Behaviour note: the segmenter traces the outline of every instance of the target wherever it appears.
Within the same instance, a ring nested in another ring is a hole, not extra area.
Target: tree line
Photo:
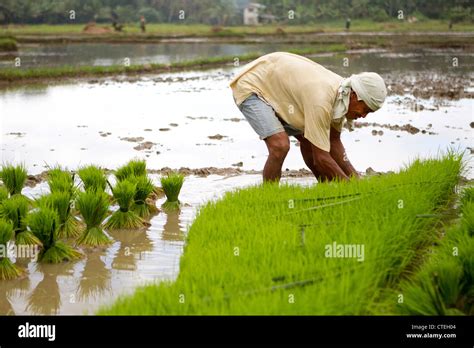
[[[200,23],[214,25],[242,25],[243,9],[252,1],[266,6],[259,12],[264,15],[271,15],[277,22],[291,24],[314,24],[318,22],[339,19],[364,19],[376,21],[385,21],[398,18],[401,14],[405,19],[412,15],[420,19],[446,19],[454,22],[465,21],[474,21],[474,14],[472,0],[252,0],[93,0],[0,0],[0,23],[53,24],[99,22],[110,22],[113,17],[124,23],[136,22],[143,15],[147,22],[166,23]]]

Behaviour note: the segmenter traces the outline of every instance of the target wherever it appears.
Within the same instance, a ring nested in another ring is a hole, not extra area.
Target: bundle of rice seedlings
[[[85,230],[76,243],[95,247],[109,244],[111,241],[102,229],[102,224],[108,213],[109,201],[107,194],[102,191],[87,191],[79,194],[76,201],[76,206],[81,214],[86,225]]]
[[[18,194],[20,194],[25,184],[27,177],[27,171],[24,165],[20,165],[14,166],[10,164],[4,164],[0,173],[0,179],[2,180],[10,195],[11,196]]]
[[[48,195],[40,197],[37,201],[37,206],[44,208],[53,209],[58,215],[59,219],[59,223],[58,238],[65,238],[78,237],[80,234],[80,226],[79,222],[72,213],[72,201],[70,193],[66,192],[56,191]]]
[[[0,280],[6,280],[15,279],[23,275],[24,271],[20,268],[14,264],[12,262],[5,253],[7,249],[7,243],[12,239],[13,235],[13,225],[9,222],[3,219],[0,219],[0,247],[4,250],[0,255]]]
[[[0,205],[4,200],[8,199],[9,194],[7,189],[5,187],[1,186],[0,189]]]
[[[146,176],[139,176],[130,180],[135,183],[136,187],[132,209],[134,211],[142,218],[148,218],[152,215],[157,213],[158,210],[154,202],[149,199],[151,194],[154,192],[154,186],[151,180]]]
[[[180,202],[178,198],[181,189],[184,181],[184,176],[178,173],[171,173],[166,176],[161,178],[161,184],[166,195],[167,199],[163,205],[162,204],[163,209],[170,211],[175,210],[180,208]]]
[[[104,172],[101,168],[91,165],[82,168],[78,170],[79,177],[80,177],[84,185],[84,191],[105,191],[107,183],[106,177]]]
[[[28,225],[36,237],[42,242],[43,246],[38,257],[38,261],[49,263],[59,263],[63,261],[69,261],[81,258],[82,254],[69,245],[66,244],[58,239],[59,221],[59,217],[56,211],[50,208],[42,207],[41,209],[29,214],[27,221],[28,221]]]
[[[72,174],[67,171],[63,170],[59,167],[56,167],[49,171],[48,176],[48,185],[52,193],[59,192],[65,192],[69,194],[72,199],[74,197],[76,192],[76,188],[74,184],[74,174]]]
[[[117,183],[115,187],[112,190],[114,198],[120,208],[112,214],[105,226],[106,228],[111,230],[116,229],[132,229],[142,227],[145,225],[145,221],[134,211],[130,210],[133,203],[137,185],[129,180],[125,180]]]
[[[4,200],[0,207],[0,217],[10,221],[13,225],[13,227],[15,234],[15,240],[17,245],[41,245],[41,241],[30,231],[27,230],[26,218],[28,213],[29,202],[27,198],[21,195],[15,195],[10,198],[6,200]]]
[[[125,165],[121,167],[116,170],[115,175],[118,181],[122,181],[133,177],[146,176],[147,172],[146,171],[146,161],[144,160],[140,160],[136,159],[130,161]]]

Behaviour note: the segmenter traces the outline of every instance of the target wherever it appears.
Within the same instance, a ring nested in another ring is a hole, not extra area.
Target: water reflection
[[[37,285],[29,295],[27,301],[27,305],[25,310],[34,314],[47,315],[57,314],[60,312],[61,304],[61,294],[58,282],[58,277],[72,275],[76,262],[64,262],[66,263],[54,264],[46,264],[40,263],[36,264],[36,273],[43,273],[43,278]]]
[[[96,251],[98,250],[88,251],[86,261],[77,290],[78,301],[83,302],[93,299],[99,298],[106,292],[111,291],[111,274],[110,269],[107,268],[105,261],[106,250]]]
[[[137,269],[137,260],[141,260],[143,253],[149,252],[153,250],[153,244],[147,235],[146,228],[135,230],[121,230],[109,231],[109,234],[116,240],[120,242],[120,248],[116,253],[112,263],[112,268],[118,270],[128,270],[133,271]]]
[[[163,228],[162,239],[168,241],[180,241],[180,242],[184,240],[184,234],[181,230],[180,223],[180,212],[180,210],[172,211],[167,213],[166,222]]]
[[[18,279],[0,282],[0,315],[15,315],[16,313],[11,303],[21,299],[25,297],[30,287],[30,280],[28,276]]]

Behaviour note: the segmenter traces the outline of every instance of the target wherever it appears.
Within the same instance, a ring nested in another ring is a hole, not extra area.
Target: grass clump
[[[178,198],[181,189],[184,181],[184,176],[178,173],[171,173],[164,177],[161,178],[161,184],[167,199],[162,206],[164,210],[168,210],[169,211],[179,209],[180,205],[180,202]]]
[[[104,192],[106,188],[107,182],[106,177],[104,171],[100,168],[92,165],[81,168],[78,171],[79,176],[83,183],[85,191],[95,191],[95,192],[99,191]]]
[[[28,226],[34,234],[42,243],[42,248],[38,257],[38,261],[49,263],[59,263],[65,261],[70,261],[78,259],[82,257],[81,253],[58,239],[58,235],[60,224],[60,218],[55,210],[43,207],[28,216]]]
[[[8,199],[9,195],[9,193],[7,189],[5,187],[1,186],[0,187],[0,205],[4,200]]]
[[[0,178],[3,182],[11,197],[16,194],[20,194],[26,182],[27,176],[27,171],[25,165],[19,165],[15,166],[10,164],[4,164],[0,172]]]
[[[75,174],[71,174],[71,173],[58,167],[51,169],[48,173],[48,180],[47,180],[51,193],[61,192],[68,193],[71,199],[74,198],[76,193],[77,193],[77,189],[74,182]]]
[[[41,208],[53,209],[58,215],[59,222],[58,233],[58,238],[74,238],[80,236],[80,226],[79,222],[72,213],[72,207],[73,201],[70,192],[55,191],[50,194],[40,197],[37,201],[37,205]]]
[[[412,278],[401,283],[401,291],[404,295],[404,302],[396,307],[400,314],[415,315],[474,315],[474,240],[472,220],[473,187],[464,191],[461,208],[462,217],[460,223],[448,229],[445,237],[439,241],[439,245],[435,247],[432,255],[429,259]]]
[[[133,203],[137,184],[128,180],[124,180],[118,182],[112,190],[115,202],[119,205],[119,209],[112,214],[105,225],[106,228],[111,230],[118,229],[133,229],[145,226],[145,221],[134,211],[130,210]]]
[[[4,38],[0,37],[0,52],[18,51],[18,48],[16,40],[12,38]]]
[[[17,245],[41,245],[41,241],[29,231],[28,232],[27,227],[26,218],[27,218],[29,202],[27,198],[21,195],[15,195],[10,198],[6,200],[4,200],[0,207],[0,217],[10,221],[12,223],[15,236],[15,240]]]
[[[12,239],[13,235],[13,225],[9,222],[3,219],[0,219],[0,246],[1,250],[0,255],[0,280],[8,280],[15,279],[23,275],[24,271],[13,263],[8,257],[7,252],[7,246],[8,242]]]
[[[147,176],[146,164],[145,160],[134,159],[130,161],[125,165],[117,169],[115,173],[116,178],[119,182],[124,180],[134,178],[132,177]]]
[[[179,275],[175,282],[147,286],[136,290],[135,295],[123,297],[110,307],[102,310],[100,314],[185,315],[365,315],[381,313],[382,293],[388,289],[398,289],[402,276],[425,255],[437,235],[434,218],[421,218],[417,216],[429,214],[435,215],[449,203],[460,174],[461,164],[459,156],[448,155],[438,159],[416,161],[398,173],[347,182],[322,183],[310,187],[270,184],[257,186],[229,192],[219,201],[209,203],[201,208],[189,231],[184,254],[181,259]],[[352,247],[341,257],[336,253],[328,253],[334,244]],[[185,303],[180,303],[179,298],[185,298]],[[294,304],[288,301],[294,297]]]
[[[102,224],[108,213],[109,205],[109,199],[106,193],[102,191],[96,191],[92,190],[79,193],[76,202],[76,206],[81,214],[86,225],[86,227],[84,231],[77,241],[78,244],[94,247],[110,244],[111,240],[105,233],[102,228]]]
[[[155,188],[151,179],[146,176],[141,176],[130,179],[136,186],[134,197],[134,201],[132,206],[132,210],[137,213],[140,218],[146,219],[150,218],[154,214],[158,213],[158,210],[154,202],[150,198],[152,193],[154,192]]]

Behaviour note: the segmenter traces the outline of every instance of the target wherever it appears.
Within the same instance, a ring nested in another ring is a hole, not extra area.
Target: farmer
[[[337,179],[348,180],[350,176],[358,177],[358,173],[347,158],[340,136],[345,118],[352,120],[366,117],[368,113],[378,110],[384,102],[387,92],[383,79],[378,74],[371,72],[364,72],[345,79],[320,65],[304,57],[284,52],[275,52],[261,57],[250,63],[234,78],[230,84],[235,102],[254,130],[266,144],[269,154],[263,172],[263,181],[279,181],[283,163],[290,147],[289,135],[299,139],[301,153],[305,163],[318,180],[330,180]]]

